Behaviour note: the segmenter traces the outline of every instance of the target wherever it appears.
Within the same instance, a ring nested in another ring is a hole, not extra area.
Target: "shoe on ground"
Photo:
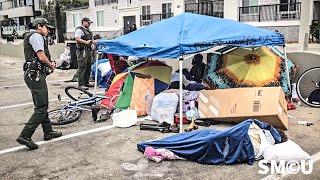
[[[31,140],[33,139],[19,136],[16,140],[17,142],[28,147],[30,150],[33,150],[38,148],[38,145]]]
[[[85,86],[81,85],[80,87],[79,85],[79,88],[85,90],[89,90],[89,88]]]
[[[84,86],[89,87],[93,87],[95,86],[91,84],[87,84]]]
[[[47,141],[52,139],[57,138],[62,136],[62,133],[57,131],[53,131],[49,133],[44,135],[44,140]]]

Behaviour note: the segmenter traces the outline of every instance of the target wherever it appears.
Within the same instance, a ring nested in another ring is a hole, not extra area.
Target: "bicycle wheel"
[[[55,110],[49,111],[48,114],[49,119],[52,125],[62,125],[69,124],[76,121],[81,117],[82,111],[78,109],[57,109]]]
[[[297,93],[300,99],[306,104],[312,107],[320,107],[320,102],[318,102],[310,100],[310,96],[312,92],[314,92],[319,89],[320,89],[320,67],[317,67],[309,69],[302,74],[299,78],[297,84]]]
[[[69,86],[71,87],[66,87],[65,89],[65,93],[66,93],[68,97],[75,101],[84,100],[82,99],[87,99],[93,96],[93,94],[83,89],[76,87]]]

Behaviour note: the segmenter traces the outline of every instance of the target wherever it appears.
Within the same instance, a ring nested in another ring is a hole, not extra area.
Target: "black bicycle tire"
[[[300,84],[301,80],[303,77],[304,76],[311,71],[313,71],[315,69],[319,69],[320,72],[320,67],[314,67],[312,68],[311,68],[302,73],[298,79],[296,89],[298,96],[301,101],[307,105],[311,107],[320,108],[320,105],[317,105],[310,103],[305,99],[304,98],[301,94],[300,90],[299,86],[300,88]]]
[[[94,95],[88,91],[78,87],[69,86],[65,88],[65,92],[69,98],[70,98],[75,101],[78,101],[79,99],[75,97],[72,96],[69,92],[70,89],[75,89],[80,91],[86,94],[90,97],[91,97]]]
[[[74,110],[72,110],[72,113],[76,112],[77,113],[75,117],[70,118],[70,116],[71,114],[68,115],[62,119],[62,120],[58,122],[59,121],[52,121],[50,118],[50,114],[56,112],[61,111],[61,109],[54,109],[56,110],[52,110],[48,112],[48,116],[50,121],[52,125],[64,125],[72,123],[80,119],[82,112],[82,111],[78,109]]]

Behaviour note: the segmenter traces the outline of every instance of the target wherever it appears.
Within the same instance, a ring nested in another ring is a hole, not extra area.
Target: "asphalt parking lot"
[[[58,141],[54,141],[39,146],[39,149],[32,151],[25,149],[18,149],[11,152],[0,154],[0,179],[250,179],[275,178],[275,176],[263,175],[258,173],[259,167],[257,161],[251,166],[246,164],[230,165],[204,165],[188,161],[167,161],[160,163],[151,162],[146,160],[142,153],[138,151],[136,146],[138,142],[169,136],[159,132],[139,130],[139,126],[123,129],[113,127],[111,120],[100,123],[92,123],[91,114],[85,113],[78,122],[54,128],[57,130],[62,131],[64,135],[80,134]],[[0,56],[0,151],[21,146],[15,140],[33,111],[33,107],[31,95],[23,80],[22,67],[23,59]],[[319,156],[320,148],[320,113],[319,109],[302,106],[290,113],[288,137],[299,145],[311,155]],[[49,76],[47,80],[49,91],[50,109],[58,108],[66,102],[56,100],[59,93],[65,100],[64,88],[69,85],[76,85],[76,83],[65,83],[64,80],[70,80],[76,70],[57,70],[54,74]],[[320,179],[320,163],[318,160],[314,165],[312,174],[308,175],[299,174],[284,177],[284,179]],[[43,133],[39,127],[33,137],[34,142],[42,141]],[[301,119],[313,122],[314,126],[306,126],[298,124]],[[231,125],[225,124],[211,126],[210,128],[224,129]],[[103,92],[102,88],[97,92]]]

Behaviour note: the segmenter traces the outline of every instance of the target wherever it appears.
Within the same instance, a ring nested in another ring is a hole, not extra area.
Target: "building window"
[[[280,0],[280,11],[295,11],[296,9],[296,2],[298,1],[294,0]]]
[[[162,6],[162,19],[165,19],[171,17],[172,9],[172,3],[163,3]]]
[[[142,10],[141,14],[142,16],[141,15],[142,24],[143,26],[151,24],[150,9],[150,5],[145,5],[147,6],[142,6],[141,9]]]
[[[132,0],[127,0],[127,5],[131,5],[132,4]]]
[[[73,22],[74,28],[81,26],[81,13],[77,13],[73,14]]]
[[[96,12],[97,20],[97,27],[104,26],[104,11],[98,11]]]
[[[241,13],[246,14],[253,14],[258,13],[258,0],[242,0],[243,12]]]
[[[33,6],[33,0],[26,0],[25,3],[26,6]]]
[[[13,7],[18,7],[18,0],[13,0]]]

